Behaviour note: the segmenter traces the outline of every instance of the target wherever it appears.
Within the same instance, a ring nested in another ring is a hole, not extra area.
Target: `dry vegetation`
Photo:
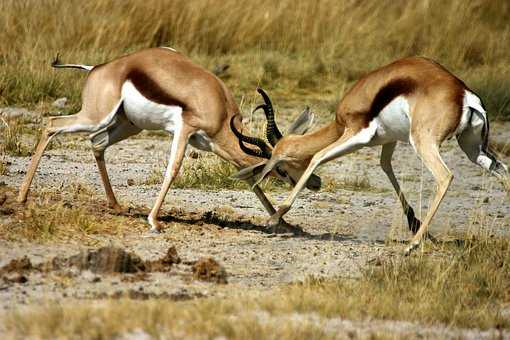
[[[501,118],[508,117],[510,112],[510,77],[508,65],[510,38],[508,27],[510,4],[503,1],[476,0],[468,2],[457,0],[445,2],[436,0],[413,2],[383,0],[359,2],[352,0],[293,1],[289,0],[248,2],[231,0],[223,1],[148,0],[143,2],[132,0],[124,1],[121,7],[115,0],[101,0],[85,3],[76,0],[64,1],[7,0],[1,2],[0,35],[0,105],[24,104],[37,105],[64,95],[70,97],[73,111],[78,108],[83,74],[75,71],[51,71],[49,62],[58,51],[66,61],[98,64],[125,53],[149,46],[170,45],[185,53],[204,66],[211,68],[226,62],[232,66],[224,78],[238,99],[247,94],[254,98],[257,83],[270,89],[277,104],[302,106],[305,99],[318,111],[331,112],[346,87],[367,71],[398,58],[411,55],[423,55],[436,59],[453,71],[484,98],[491,115]]]
[[[339,178],[328,178],[330,177],[323,178],[324,184],[321,189],[321,190],[334,192],[340,189],[352,191],[369,192],[385,192],[389,189],[376,187],[371,184],[368,176],[366,172],[359,174],[351,174],[345,175]]]
[[[43,190],[33,194],[33,198],[20,210],[14,201],[17,190],[6,186],[0,186],[0,196],[6,196],[8,201],[1,206],[4,210],[0,211],[0,216],[4,215],[16,217],[14,219],[2,221],[0,225],[0,238],[6,240],[28,240],[33,242],[62,241],[79,241],[83,244],[93,245],[96,241],[90,236],[97,235],[103,235],[118,236],[127,231],[143,230],[144,224],[143,220],[130,218],[116,214],[105,206],[102,202],[91,198],[95,192],[83,183],[74,183],[67,186],[53,190]]]
[[[20,310],[9,313],[6,320],[7,329],[21,336],[52,337],[110,338],[132,331],[142,331],[156,337],[163,335],[174,336],[205,336],[212,338],[219,336],[242,339],[268,338],[289,339],[298,337],[309,338],[327,338],[335,335],[322,326],[327,319],[339,317],[354,320],[373,319],[417,321],[430,326],[441,322],[452,327],[509,328],[508,307],[510,300],[510,248],[508,240],[496,239],[483,235],[463,235],[466,241],[454,241],[435,246],[433,252],[439,254],[435,257],[428,251],[411,258],[397,257],[375,261],[358,280],[339,279],[321,280],[311,278],[303,283],[282,288],[278,293],[247,294],[228,299],[211,298],[186,302],[157,301],[145,302],[116,301],[105,303],[99,306],[85,303],[75,307],[53,304],[28,312]],[[311,315],[319,316],[315,321],[306,317]],[[283,328],[279,318],[286,320]]]
[[[7,120],[2,118],[1,122],[4,126],[0,130],[2,133],[1,143],[0,145],[2,154],[7,154],[13,156],[26,156],[31,154],[30,150],[22,143],[22,139],[24,131],[23,125],[24,124],[17,119],[13,119]]]
[[[0,176],[7,174],[7,162],[5,159],[5,155],[3,150],[0,146]]]
[[[232,65],[223,78],[238,100],[245,115],[258,99],[254,90],[259,84],[270,90],[276,106],[285,113],[295,112],[307,103],[319,114],[319,123],[330,120],[336,104],[348,87],[365,72],[402,56],[423,55],[435,59],[454,72],[482,97],[492,118],[510,119],[510,31],[508,27],[510,3],[503,1],[473,0],[374,1],[334,0],[308,1],[246,1],[126,0],[121,3],[113,0],[82,1],[28,0],[3,0],[0,4],[0,106],[19,105],[46,108],[51,101],[62,96],[70,97],[69,113],[79,108],[84,74],[72,71],[52,71],[48,64],[58,51],[64,61],[97,64],[142,47],[166,45],[178,49],[209,69],[224,63]],[[6,330],[20,337],[51,338],[110,338],[132,331],[142,330],[154,335],[241,338],[326,338],[335,336],[322,327],[326,318],[409,320],[431,325],[438,323],[459,327],[510,328],[510,243],[508,239],[479,235],[462,235],[461,240],[437,245],[427,244],[421,253],[409,258],[395,257],[374,261],[359,279],[313,279],[281,289],[278,293],[248,294],[226,299],[214,298],[181,302],[160,300],[137,302],[123,300],[67,305],[54,302],[37,309],[10,311],[5,319]],[[65,240],[68,235],[85,240],[96,233],[114,235],[135,228],[146,230],[143,220],[126,216],[117,216],[90,199],[86,186],[79,185],[52,192],[39,192],[26,209],[9,222],[0,226],[0,239],[34,241]],[[204,189],[246,189],[245,184],[228,178],[234,171],[230,165],[211,155],[201,155],[196,159],[188,157],[174,187],[194,187]],[[15,120],[0,122],[0,175],[7,172],[6,156],[26,156],[32,151],[22,144],[23,123]],[[326,191],[340,188],[357,191],[377,191],[365,175],[333,180],[325,185]],[[279,322],[278,317],[291,317],[294,313],[319,315],[321,321]],[[163,168],[155,168],[143,184],[160,184]],[[492,145],[505,156],[510,152],[509,143]],[[262,119],[257,116],[252,128],[259,133]],[[282,187],[270,181],[264,189],[274,190]],[[290,114],[285,114],[280,120],[290,120]],[[71,199],[62,196],[61,192],[72,195]]]
[[[503,142],[496,142],[492,141],[490,145],[491,148],[501,155],[508,156],[510,156],[510,143],[509,141]]]
[[[215,190],[219,189],[236,190],[248,190],[249,186],[246,182],[229,178],[237,172],[236,168],[231,164],[210,153],[192,152],[184,161],[178,176],[172,185],[173,188],[196,188],[204,190]],[[163,176],[167,165],[164,161],[163,164],[154,167],[145,180],[140,184],[147,185],[160,185],[163,181]],[[273,178],[269,178],[263,182],[261,186],[264,191],[271,191],[280,190],[286,187],[286,184]]]

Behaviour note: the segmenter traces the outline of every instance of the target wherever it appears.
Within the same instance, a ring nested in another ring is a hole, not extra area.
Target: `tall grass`
[[[510,3],[503,1],[475,0],[467,2],[462,0],[442,1],[437,0],[407,1],[379,0],[375,1],[333,0],[308,1],[304,0],[259,1],[213,0],[127,0],[120,3],[114,0],[79,1],[75,0],[5,0],[0,3],[0,105],[25,104],[33,105],[65,95],[71,98],[74,108],[78,106],[82,74],[70,71],[52,72],[47,64],[57,52],[61,52],[65,61],[96,64],[124,53],[149,46],[170,45],[187,54],[208,68],[222,60],[232,64],[228,85],[238,97],[259,83],[279,91],[279,102],[304,101],[311,97],[336,102],[345,88],[365,72],[397,58],[412,55],[424,55],[435,59],[456,73],[484,98],[490,112],[499,117],[510,116],[510,72],[508,67],[510,39],[508,20],[510,16]]]

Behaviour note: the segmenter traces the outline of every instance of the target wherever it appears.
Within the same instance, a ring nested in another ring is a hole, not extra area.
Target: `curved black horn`
[[[263,97],[265,104],[262,104],[256,107],[253,112],[261,108],[263,109],[267,120],[266,136],[271,145],[275,146],[278,141],[283,137],[277,126],[275,120],[274,112],[271,101],[266,93],[261,88],[257,88],[258,93]]]
[[[254,137],[246,136],[236,129],[234,122],[235,116],[233,116],[230,121],[230,126],[232,130],[236,136],[239,140],[239,145],[242,150],[246,153],[250,155],[262,158],[271,159],[271,150],[269,147],[262,139]],[[245,142],[256,146],[261,150],[255,150],[248,147],[243,143]]]

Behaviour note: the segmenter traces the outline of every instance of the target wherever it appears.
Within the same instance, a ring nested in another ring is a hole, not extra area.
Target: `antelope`
[[[210,72],[194,64],[183,55],[170,48],[149,48],[121,57],[104,64],[93,66],[74,64],[61,64],[58,56],[51,65],[55,68],[73,68],[89,71],[82,94],[82,106],[80,111],[73,115],[50,118],[37,146],[20,189],[17,200],[21,203],[26,201],[30,186],[43,153],[51,139],[59,134],[81,132],[88,132],[92,148],[109,205],[118,212],[122,211],[112,189],[105,164],[104,154],[107,147],[145,130],[164,130],[173,136],[170,152],[162,186],[148,218],[151,232],[159,232],[161,228],[157,218],[166,195],[180,168],[188,144],[203,151],[212,152],[239,168],[244,168],[270,158],[272,147],[266,144],[262,139],[244,136],[241,132],[242,124],[240,112],[231,94],[222,81]],[[279,172],[273,172],[274,176],[291,184],[296,183],[304,170],[285,167]],[[305,133],[312,116],[306,109],[290,128],[290,133]],[[253,185],[253,190],[269,214],[275,214],[275,209],[258,185]],[[307,181],[308,188],[315,190],[320,189],[320,178],[316,176]],[[272,125],[268,124],[267,135],[274,140]],[[263,106],[269,120],[274,113]],[[258,150],[246,145],[254,145]]]
[[[420,244],[422,238],[428,235],[427,230],[454,176],[441,158],[439,149],[445,139],[455,136],[460,147],[470,160],[501,180],[506,190],[510,190],[508,167],[494,157],[488,146],[489,122],[480,98],[459,79],[436,62],[422,57],[411,57],[399,60],[368,73],[353,85],[337,106],[335,121],[316,131],[299,136],[291,134],[280,139],[273,148],[272,155],[263,168],[259,164],[242,170],[234,177],[244,179],[256,177],[256,185],[276,167],[289,166],[295,169],[306,169],[288,197],[283,202],[269,220],[272,225],[288,212],[308,179],[319,165],[353,152],[361,148],[382,145],[380,164],[395,190],[414,236],[404,252],[408,254]],[[392,168],[391,160],[397,141],[409,142],[433,176],[437,185],[433,201],[422,223],[416,216],[401,190]]]

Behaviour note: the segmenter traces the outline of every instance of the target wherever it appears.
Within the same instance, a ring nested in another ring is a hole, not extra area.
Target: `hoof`
[[[404,254],[404,256],[409,256],[413,250],[414,250],[419,247],[420,242],[418,241],[414,241],[405,249]]]
[[[150,227],[149,233],[154,235],[155,234],[160,234],[161,232],[161,228],[159,224],[156,219],[153,218],[152,219],[150,215],[148,218],[148,222],[151,228]]]
[[[414,234],[412,235],[416,234],[421,226],[421,221],[415,217],[414,209],[410,208],[409,209],[407,212],[407,216],[408,224],[410,231]]]
[[[431,234],[427,232],[424,237],[424,239],[429,240],[434,244],[437,244],[438,242],[437,238],[436,238]]]
[[[283,218],[283,215],[289,210],[289,206],[287,205],[281,205],[277,210],[269,219],[266,226],[275,228],[274,227],[278,226],[278,225]]]
[[[282,218],[280,218],[276,226],[272,227],[272,233],[278,234],[280,233],[298,235],[304,235],[304,232],[300,227],[292,225],[287,222]]]
[[[279,226],[280,224],[281,218],[277,215],[275,216],[270,217],[266,223],[266,226],[269,227],[275,228]]]
[[[157,228],[151,227],[148,232],[148,233],[152,235],[156,235],[161,234],[161,230]]]
[[[27,200],[26,198],[18,197],[17,196],[16,201],[18,204],[25,204]]]
[[[113,205],[115,206],[110,206],[110,207],[116,214],[120,214],[119,215],[124,213],[124,209],[119,205]]]

